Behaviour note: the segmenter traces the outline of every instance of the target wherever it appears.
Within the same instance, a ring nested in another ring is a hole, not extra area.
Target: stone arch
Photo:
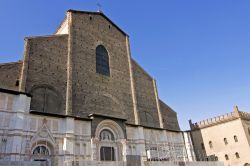
[[[105,48],[109,56],[109,62],[110,60],[110,56],[111,54],[109,50],[110,50],[109,46],[106,44],[104,44],[106,43],[100,40],[99,40],[97,41],[96,41],[92,48],[93,50],[97,50],[96,49],[99,45],[103,45]]]
[[[108,93],[102,92],[95,92],[85,97],[85,99],[86,99],[84,104],[85,106],[85,111],[88,110],[89,110],[88,112],[96,114],[101,114],[103,115],[117,117],[126,119],[127,117],[126,112],[125,114],[124,108],[122,104],[116,97]],[[79,111],[78,114],[80,113]]]
[[[45,162],[48,166],[54,165],[53,163],[55,162],[55,158],[53,157],[55,153],[55,147],[52,142],[48,139],[41,139],[37,140],[38,141],[32,143],[31,148],[30,154],[31,158],[31,160],[37,161],[41,161]],[[45,147],[46,150],[48,150],[48,154],[44,153],[40,153],[36,154],[35,151],[40,147]]]
[[[30,108],[32,111],[45,112],[59,114],[57,113],[62,113],[62,97],[60,93],[53,87],[49,85],[43,84],[39,85],[37,85],[33,86],[30,92],[31,96],[32,96],[31,100],[31,104]]]
[[[250,166],[250,164],[249,163],[245,163],[244,166]]]
[[[122,129],[116,122],[112,120],[107,119],[102,121],[101,121],[96,128],[94,141],[96,145],[96,159],[100,161],[121,161],[123,157],[122,151],[125,148],[123,143],[125,139],[125,137],[124,133]],[[107,131],[115,138],[109,139],[101,139],[101,137],[100,136],[103,131]]]
[[[51,142],[48,141],[47,143],[45,140],[41,140],[37,142],[38,143],[33,144],[31,150],[31,154],[34,154],[34,150],[38,149],[37,148],[37,147],[44,146],[48,151],[48,155],[53,155],[54,153],[54,147],[51,143]]]
[[[155,120],[151,113],[150,113],[147,111],[140,111],[140,118],[141,124],[146,126],[155,127]]]
[[[104,129],[111,131],[114,136],[115,141],[116,140],[120,139],[124,139],[125,137],[124,133],[121,127],[115,122],[111,120],[104,120],[100,123],[99,123],[97,127],[96,126],[95,136],[98,140],[99,138],[99,136],[103,130],[106,130]]]
[[[33,140],[31,146],[31,152],[39,145],[43,145],[49,149],[50,154],[54,154],[55,153],[54,149],[55,151],[55,145],[50,139],[42,138],[38,138],[40,139]]]

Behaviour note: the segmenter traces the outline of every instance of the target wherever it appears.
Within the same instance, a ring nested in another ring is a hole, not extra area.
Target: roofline
[[[193,130],[190,126],[190,130],[191,132],[194,131],[200,130],[211,127],[218,125],[219,125],[233,121],[241,119],[239,120],[242,120],[242,118],[238,117],[237,119],[236,117],[231,119],[230,119],[216,123],[204,126],[198,127],[193,128]]]
[[[104,115],[93,113],[92,113],[88,115],[89,118],[100,117],[114,119],[125,121],[127,121],[127,119],[123,118],[121,118],[113,116]]]
[[[7,65],[12,65],[19,64],[23,62],[24,61],[20,60],[16,62],[10,62],[4,63],[0,63],[0,66]]]
[[[161,130],[162,131],[163,130],[173,132],[183,132],[181,130],[169,129],[167,128],[153,127],[142,125],[141,124],[139,125],[130,123],[126,123],[126,125],[136,127],[142,127],[146,129],[150,129]]]
[[[89,14],[101,15],[102,16],[110,22],[121,32],[126,36],[130,36],[125,32],[111,20],[103,13],[101,12],[85,11],[82,11],[70,9],[66,12],[76,13],[80,13]]]
[[[59,25],[53,34],[56,34],[62,26],[63,25],[65,21],[68,21],[66,20],[68,19],[66,15]]]
[[[164,104],[164,105],[170,109],[170,111],[176,114],[178,113],[171,107],[167,104],[161,99],[159,97],[159,101]]]
[[[16,95],[23,94],[29,97],[31,97],[31,94],[23,92],[12,90],[8,89],[0,88],[0,92],[12,94]]]
[[[146,71],[133,57],[131,57],[131,61],[135,63],[145,74],[151,78],[151,79],[156,81],[154,77],[149,74],[150,73]]]
[[[88,118],[81,117],[69,115],[59,114],[54,113],[42,112],[32,110],[31,109],[29,113],[31,114],[38,115],[48,116],[51,117],[66,118],[74,118],[76,120],[81,120],[92,121],[92,119]]]
[[[48,38],[59,37],[68,36],[68,34],[53,34],[51,35],[36,36],[33,36],[25,37],[24,40],[34,39],[41,38]]]

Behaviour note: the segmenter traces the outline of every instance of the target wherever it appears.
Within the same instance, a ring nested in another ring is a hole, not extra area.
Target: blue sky
[[[177,112],[180,124],[183,129],[188,129],[188,118],[197,121],[232,111],[233,105],[238,105],[241,110],[250,112],[250,9],[250,1],[246,0],[237,1],[233,0],[161,0],[154,1],[138,0],[123,1],[110,0],[100,0],[104,13],[120,27],[130,35],[132,55],[157,81],[160,97]],[[66,10],[71,9],[97,11],[96,0],[1,0],[0,3],[0,43],[0,63],[18,60],[22,58],[24,44],[23,40],[25,36],[48,35],[53,33],[64,17]]]

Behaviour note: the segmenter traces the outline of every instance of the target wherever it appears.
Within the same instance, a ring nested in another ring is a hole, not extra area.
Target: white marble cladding
[[[158,159],[162,160],[183,161],[195,161],[191,139],[187,138],[187,137],[191,136],[188,134],[188,135],[182,132],[178,132],[162,130],[149,129],[141,127],[126,127],[127,135],[127,154],[130,155],[140,155],[146,160],[153,160]]]
[[[76,120],[72,118],[60,118],[40,115],[30,114],[29,111],[30,98],[23,94],[18,95],[14,95],[5,93],[0,93],[0,160],[29,160],[32,156],[32,151],[37,145],[42,144],[48,144],[54,153],[60,158],[60,156],[68,156],[73,155],[80,159],[90,159],[91,155],[90,147],[91,131],[91,125],[90,121],[86,121]]]
[[[100,149],[101,145],[111,145],[111,141],[104,144],[105,141],[100,142],[99,137],[100,132],[104,129],[108,129],[114,132],[116,140],[112,143],[115,151],[117,160],[126,162],[126,156],[139,156],[142,164],[147,160],[156,159],[167,159],[175,161],[191,161],[190,157],[193,153],[189,152],[187,153],[185,148],[192,144],[189,135],[183,135],[183,132],[173,132],[165,130],[150,129],[139,126],[126,126],[127,139],[124,138],[123,130],[112,120],[104,120],[98,125],[95,138],[91,138],[91,121],[85,120],[80,120],[70,117],[55,117],[42,115],[32,114],[29,111],[31,98],[23,94],[15,95],[4,93],[0,93],[0,160],[17,161],[31,161],[37,159],[37,155],[32,155],[36,148],[42,146],[46,149],[48,149],[49,157],[51,158],[44,158],[52,165],[61,165],[66,161],[100,161]],[[193,149],[189,148],[190,152]]]

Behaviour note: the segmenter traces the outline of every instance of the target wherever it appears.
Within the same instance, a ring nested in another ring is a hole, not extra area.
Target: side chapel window
[[[202,150],[206,150],[205,149],[204,143],[201,143],[201,146]]]
[[[235,142],[238,142],[238,139],[236,135],[234,137]]]
[[[229,158],[227,154],[225,156],[226,161],[227,160],[229,160]]]
[[[212,148],[213,148],[213,146],[212,141],[209,141],[209,147]]]
[[[240,158],[238,151],[237,153],[236,151],[235,155],[237,159]]]
[[[228,143],[227,138],[224,138],[224,142],[226,146]]]

